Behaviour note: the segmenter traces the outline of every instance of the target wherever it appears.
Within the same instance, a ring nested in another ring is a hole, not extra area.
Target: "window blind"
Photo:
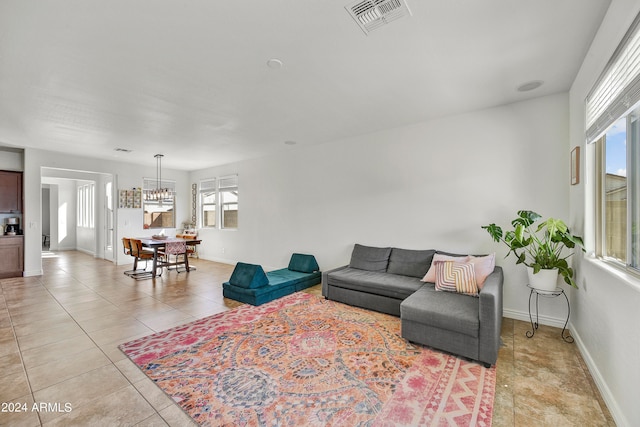
[[[234,176],[229,176],[220,178],[219,185],[219,189],[222,190],[233,190],[237,189],[238,185],[238,176],[236,175],[232,175]]]
[[[586,137],[588,143],[594,142],[610,126],[640,100],[640,13],[635,19],[608,63],[593,89],[587,97],[586,104]]]
[[[214,177],[213,179],[209,179],[201,181],[200,182],[200,191],[203,192],[207,191],[205,192],[215,191],[216,187],[216,180]]]

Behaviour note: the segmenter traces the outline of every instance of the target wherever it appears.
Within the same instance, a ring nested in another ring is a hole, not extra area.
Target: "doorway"
[[[105,240],[104,258],[115,262],[114,246],[115,234],[114,218],[115,214],[114,203],[114,189],[112,177],[107,178],[105,183],[104,200],[105,231],[104,242]]]
[[[114,243],[116,232],[114,181],[113,175],[101,173],[42,167],[41,172],[42,202],[42,217],[41,222],[43,238],[43,251],[77,250],[115,263]],[[44,241],[47,234],[49,238]]]

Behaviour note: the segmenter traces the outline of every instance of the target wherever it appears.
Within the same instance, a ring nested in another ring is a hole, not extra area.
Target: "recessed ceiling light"
[[[543,85],[543,81],[539,80],[534,80],[536,81],[532,81],[522,84],[517,87],[517,91],[521,92],[525,92],[533,90],[538,88]]]
[[[284,144],[287,145],[296,145],[297,143],[297,142],[292,140],[291,140],[284,141]]]
[[[279,69],[283,67],[283,63],[281,60],[274,58],[267,60],[267,66],[272,69]]]

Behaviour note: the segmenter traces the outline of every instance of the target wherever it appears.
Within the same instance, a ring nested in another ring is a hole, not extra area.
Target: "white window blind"
[[[638,15],[622,40],[595,86],[588,96],[586,102],[586,132],[587,142],[593,142],[612,124],[640,100],[640,15]]]
[[[215,191],[216,189],[216,179],[214,178],[212,179],[204,180],[200,182],[200,190],[201,192],[208,191]]]
[[[238,185],[238,176],[236,175],[232,175],[234,176],[229,176],[220,178],[220,182],[219,187],[220,190],[233,190],[237,189]]]

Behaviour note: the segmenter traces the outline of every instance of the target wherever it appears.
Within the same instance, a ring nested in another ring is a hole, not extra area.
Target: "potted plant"
[[[562,220],[551,218],[542,221],[542,216],[532,211],[518,210],[518,217],[511,222],[514,229],[503,233],[502,228],[493,223],[482,227],[486,230],[496,242],[503,242],[509,248],[508,257],[512,252],[517,258],[516,264],[524,264],[528,269],[530,285],[538,289],[550,291],[555,290],[558,274],[562,275],[566,283],[577,289],[577,285],[573,277],[573,269],[568,265],[567,258],[571,256],[573,252],[566,253],[565,249],[574,249],[577,245],[584,251],[582,238],[572,234],[566,224]]]

